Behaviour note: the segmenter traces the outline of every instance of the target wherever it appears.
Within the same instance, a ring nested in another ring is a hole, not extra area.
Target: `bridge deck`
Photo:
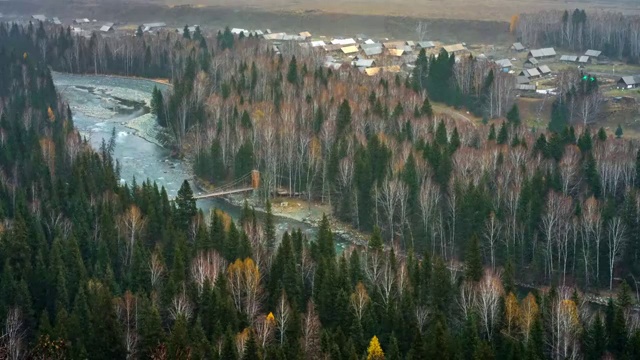
[[[233,194],[253,191],[254,189],[253,187],[250,187],[246,188],[234,189],[232,190],[215,192],[208,194],[198,196],[194,196],[194,199],[199,200],[197,199],[202,199],[216,197]]]

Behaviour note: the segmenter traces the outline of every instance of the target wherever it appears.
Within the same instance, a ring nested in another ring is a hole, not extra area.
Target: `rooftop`
[[[578,56],[572,55],[562,55],[560,59],[560,61],[576,62],[578,60]]]
[[[494,62],[500,66],[500,67],[504,68],[508,68],[513,66],[510,60],[508,59],[499,59],[501,60],[497,60]]]
[[[446,51],[451,54],[452,53],[463,51],[467,50],[465,46],[462,44],[454,44],[452,45],[446,45],[443,47],[445,51]]]
[[[381,46],[376,46],[378,47],[372,47],[362,49],[367,56],[373,56],[382,54],[383,50]]]
[[[547,74],[551,73],[551,69],[546,65],[540,65],[542,66],[538,67],[538,71],[542,74]]]
[[[517,42],[513,44],[513,48],[518,51],[521,51],[525,49],[523,45],[521,44],[523,43]]]
[[[43,22],[47,20],[47,17],[45,15],[39,14],[35,14],[37,15],[32,15],[32,19],[40,21],[44,21]]]
[[[587,55],[583,56],[580,56],[578,60],[578,62],[583,63],[588,63],[589,61],[589,56],[585,56]]]
[[[355,40],[351,38],[346,38],[348,39],[333,39],[331,42],[331,44],[336,45],[352,45],[356,44],[356,42]]]
[[[359,51],[357,47],[352,45],[353,46],[349,46],[343,47],[341,49],[344,54],[351,54],[358,53]]]
[[[374,66],[375,62],[373,59],[360,59],[352,63],[354,66],[359,67],[369,68],[373,66]]]
[[[603,51],[593,50],[589,49],[591,50],[587,50],[585,54],[586,56],[595,57],[599,57]]]
[[[640,84],[640,75],[637,75],[633,76],[627,76],[623,77],[618,81],[623,81],[625,84],[630,85],[635,85]]]
[[[540,49],[531,49],[530,53],[532,57],[549,57],[556,56],[556,52],[555,52],[554,48],[542,48]]]
[[[432,41],[421,41],[417,43],[417,46],[421,48],[431,48],[435,47],[435,43]]]

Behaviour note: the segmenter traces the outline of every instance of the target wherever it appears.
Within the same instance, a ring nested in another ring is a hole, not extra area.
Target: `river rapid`
[[[171,157],[171,152],[154,142],[152,138],[145,139],[140,135],[153,133],[153,120],[149,107],[152,91],[155,85],[162,90],[167,89],[166,85],[147,80],[107,76],[75,75],[63,73],[53,73],[53,79],[58,91],[71,108],[75,125],[82,135],[87,138],[94,149],[99,149],[102,142],[108,142],[115,128],[116,133],[114,158],[119,162],[121,181],[131,184],[135,178],[138,184],[148,179],[165,188],[170,198],[175,197],[182,183],[186,179],[193,185],[189,164]],[[242,209],[221,198],[198,200],[197,205],[206,214],[217,208],[227,213],[237,222]],[[314,239],[317,229],[311,225],[291,219],[276,216],[276,224],[278,239],[286,231],[301,229],[310,239]],[[347,244],[337,237],[336,248],[340,252]],[[198,190],[194,188],[194,193],[198,195]]]

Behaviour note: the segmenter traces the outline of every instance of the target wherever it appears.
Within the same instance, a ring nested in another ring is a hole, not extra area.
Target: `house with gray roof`
[[[419,48],[430,49],[435,47],[435,43],[432,41],[420,41],[415,45]]]
[[[535,92],[537,89],[536,85],[532,84],[517,84],[515,88],[516,88],[516,90],[527,92]]]
[[[110,32],[114,30],[114,24],[112,23],[105,23],[100,29],[101,32]]]
[[[546,65],[542,65],[537,68],[539,72],[542,76],[548,75],[551,73],[551,69]]]
[[[586,64],[590,62],[590,57],[585,55],[579,57],[578,62],[582,64]]]
[[[555,48],[543,48],[539,49],[533,49],[529,51],[528,57],[539,58],[549,58],[554,57],[557,55],[554,49]]]
[[[518,76],[524,76],[530,79],[533,78],[537,78],[541,76],[540,72],[535,68],[530,68],[532,69],[526,69],[520,72]]]
[[[503,72],[508,72],[511,68],[513,66],[510,60],[508,59],[499,59],[501,60],[496,60],[495,63],[500,67]]]
[[[44,22],[47,21],[47,17],[45,15],[39,14],[35,14],[37,15],[32,15],[32,19],[38,21]]]
[[[58,17],[54,17],[52,20],[52,22],[56,25],[62,25],[62,23],[59,19]]]
[[[360,68],[367,68],[374,67],[375,65],[375,60],[371,59],[359,59],[356,61],[352,62],[353,66]]]
[[[366,56],[376,56],[382,54],[383,50],[384,49],[380,46],[376,47],[372,47],[364,48],[363,52],[364,52]]]
[[[617,83],[617,87],[620,89],[631,89],[640,87],[640,75],[635,75],[633,76],[625,76],[620,79]]]
[[[517,42],[512,45],[512,46],[514,50],[520,52],[525,50],[525,47],[519,42]]]
[[[536,58],[528,58],[524,63],[524,67],[527,68],[533,68],[538,66],[539,62]]]
[[[560,61],[569,62],[577,62],[578,60],[578,56],[572,55],[562,55],[560,59]]]
[[[598,58],[601,55],[602,51],[595,50],[589,49],[591,50],[587,50],[585,53],[586,56]]]

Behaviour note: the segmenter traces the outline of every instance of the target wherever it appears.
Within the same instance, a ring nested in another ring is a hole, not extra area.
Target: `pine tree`
[[[295,55],[293,55],[291,60],[289,66],[287,74],[287,81],[293,85],[297,85],[298,83],[298,72],[297,63]]]
[[[622,125],[618,125],[617,130],[616,128],[615,134],[616,138],[620,139],[621,137],[622,139],[623,134],[623,130],[621,126]]]
[[[482,257],[480,250],[480,243],[477,235],[475,233],[471,238],[470,242],[468,246],[465,261],[466,266],[465,269],[465,276],[469,281],[478,282],[482,279],[483,273]]]
[[[248,340],[246,344],[245,350],[243,355],[242,360],[261,360],[262,358],[260,351],[253,332],[251,332]]]
[[[518,106],[515,102],[514,104],[507,114],[507,120],[512,126],[517,127],[519,126],[521,122],[519,108]]]
[[[496,139],[496,133],[494,124],[492,124],[491,123],[488,137],[488,141],[495,141]]]
[[[136,32],[136,37],[143,37],[143,35],[144,35],[142,26],[139,26]]]
[[[183,38],[189,40],[191,40],[191,36],[190,31],[188,25],[185,25],[183,31]]]
[[[351,109],[348,100],[344,99],[339,107],[336,120],[336,133],[340,137],[345,136],[345,130],[350,126],[351,122]]]
[[[177,194],[175,201],[177,207],[177,211],[176,218],[178,228],[184,231],[188,229],[190,223],[197,213],[196,202],[193,196],[193,193],[189,184],[187,180],[184,180]]]
[[[598,131],[597,136],[598,140],[602,142],[606,141],[607,139],[607,135],[605,129],[601,127]]]
[[[431,118],[433,117],[433,109],[431,106],[431,102],[430,102],[428,97],[425,97],[423,103],[422,101],[422,106],[420,109],[420,113],[424,116]]]
[[[275,221],[273,213],[271,204],[269,200],[267,200],[266,205],[266,211],[264,227],[266,243],[268,249],[274,250],[276,241]]]
[[[143,309],[140,319],[141,323],[139,333],[139,340],[140,358],[144,359],[149,358],[156,347],[160,344],[164,342],[165,335],[162,326],[162,320],[158,309],[155,305],[147,304]]]
[[[380,229],[378,226],[375,226],[371,237],[368,244],[369,250],[374,251],[382,251],[383,249],[383,242]]]
[[[508,139],[508,132],[507,128],[506,123],[503,122],[499,131],[497,138],[497,143],[501,145],[503,145],[507,143]]]
[[[173,327],[171,331],[171,335],[169,339],[168,348],[168,354],[169,358],[179,360],[183,360],[189,359],[190,350],[188,332],[188,326],[187,321],[184,316],[180,315],[174,322]]]

